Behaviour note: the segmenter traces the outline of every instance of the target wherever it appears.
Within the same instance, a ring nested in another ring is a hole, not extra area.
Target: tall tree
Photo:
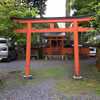
[[[67,18],[69,16],[71,16],[72,5],[74,2],[74,0],[66,0],[66,14]],[[67,45],[69,45],[71,41],[71,33],[67,32],[66,36],[67,40],[66,41]],[[70,23],[66,23],[66,26],[70,26]]]
[[[66,0],[66,12],[67,16],[70,16],[71,14],[72,6],[75,0]]]
[[[3,36],[12,37],[16,37],[14,30],[14,29],[16,25],[10,18],[13,16],[22,17],[31,16],[35,16],[38,14],[36,12],[38,11],[34,8],[32,8],[31,12],[28,8],[28,5],[25,3],[24,5],[20,3],[15,0],[0,0],[0,37],[2,35]]]
[[[91,34],[91,37],[90,34],[91,33],[87,34],[89,33],[86,34],[89,35],[88,37],[91,38],[91,39],[88,40],[92,40],[92,39],[95,35],[93,35],[96,33],[97,34],[98,33],[99,35],[100,31],[100,1],[98,0],[84,0],[86,1],[82,0],[75,0],[74,4],[73,4],[72,8],[75,9],[75,12],[73,16],[86,16],[90,15],[96,18],[96,20],[91,22],[90,21],[91,26],[95,27],[96,29],[96,31],[92,33],[95,33],[93,34]],[[84,36],[85,37],[86,37],[85,33]]]
[[[27,0],[27,2],[30,6],[32,4],[34,8],[35,6],[38,10],[38,14],[41,16],[39,17],[43,17],[44,13],[45,15],[46,5],[46,1],[48,0]]]
[[[73,15],[74,16],[86,16],[90,15],[96,17],[96,21],[95,21],[97,24],[96,28],[97,27],[99,27],[100,25],[99,23],[100,19],[100,0],[75,0],[74,4],[72,6],[73,9],[75,9],[75,11]],[[94,22],[93,24],[95,25]],[[98,20],[98,21],[97,21],[97,20]]]

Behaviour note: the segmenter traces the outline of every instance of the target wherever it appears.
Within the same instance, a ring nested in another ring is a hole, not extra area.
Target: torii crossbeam
[[[38,33],[51,32],[73,32],[74,36],[74,78],[79,79],[81,78],[80,71],[80,67],[79,54],[78,37],[78,32],[86,32],[91,30],[95,30],[92,28],[84,28],[79,26],[78,24],[81,22],[87,22],[95,19],[91,18],[92,17],[68,17],[52,18],[19,18],[13,17],[12,19],[18,23],[22,23],[27,24],[27,27],[23,29],[16,29],[16,32],[19,33],[26,33],[27,37],[26,50],[26,60],[25,71],[25,75],[28,79],[30,76],[30,61],[31,45],[31,33],[38,32]],[[42,24],[47,23],[51,26],[49,28],[43,29],[34,29],[32,28],[32,24],[38,24],[36,23],[40,23]],[[64,23],[68,22],[73,24],[73,26],[72,27],[60,28],[55,28],[54,24],[56,23],[60,23],[58,22]]]

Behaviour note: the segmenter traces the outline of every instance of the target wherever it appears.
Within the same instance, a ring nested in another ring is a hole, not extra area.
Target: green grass
[[[69,79],[65,78],[66,79],[61,78],[63,79],[57,81],[57,86],[56,87],[58,91],[62,91],[64,93],[72,93],[70,94],[76,93],[74,94],[79,93],[77,94],[82,93],[89,93],[87,92],[91,93],[92,92],[98,95],[100,95],[100,72],[98,72],[95,66],[90,64],[88,65],[86,65],[86,70],[84,70],[84,72],[83,79],[81,80],[74,80],[70,78]],[[91,71],[90,69],[91,67]]]
[[[56,79],[62,78],[67,75],[65,75],[66,73],[66,69],[63,67],[57,67],[59,68],[55,67],[53,68],[52,66],[51,68],[47,68],[35,69],[31,69],[31,73],[33,77],[33,79],[31,80],[24,79],[24,77],[22,77],[26,74],[23,72],[15,71],[11,72],[6,75],[7,79],[6,77],[4,84],[5,86],[9,86],[14,87],[15,85],[19,86],[20,85],[26,85],[30,84],[33,85],[38,83],[46,79],[47,79],[51,78]]]
[[[85,93],[89,92],[93,92],[100,95],[100,83],[98,81],[94,80],[59,80],[56,87],[58,90],[58,91],[62,91],[64,93],[80,93],[87,92]]]
[[[4,85],[5,81],[4,80],[0,80],[0,89],[4,88]]]
[[[36,75],[34,76],[38,78],[43,78],[41,79],[46,78],[60,78],[65,76],[66,74],[66,69],[63,67],[57,67],[59,68],[53,67],[55,68],[52,67],[50,68],[42,68],[38,70],[31,71],[31,73],[34,75],[32,76]]]

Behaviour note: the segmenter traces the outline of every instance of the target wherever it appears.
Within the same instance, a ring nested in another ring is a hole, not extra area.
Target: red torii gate
[[[12,17],[13,20],[19,23],[27,24],[27,27],[23,29],[16,29],[16,32],[19,33],[26,33],[27,35],[26,51],[26,59],[25,72],[25,76],[26,78],[30,78],[31,77],[30,72],[30,58],[31,48],[30,50],[31,46],[31,33],[38,32],[38,33],[51,32],[73,32],[74,34],[74,61],[75,59],[74,64],[75,62],[74,69],[74,78],[78,79],[83,78],[80,75],[80,69],[79,54],[78,39],[78,32],[86,32],[94,29],[92,28],[83,28],[78,26],[79,23],[82,22],[87,22],[93,20],[93,18],[89,17],[66,17],[50,18],[20,18]],[[51,26],[49,28],[43,29],[34,29],[32,28],[32,24],[34,24],[35,23],[47,23]],[[62,28],[55,28],[54,24],[59,22],[64,23],[69,22],[73,24],[72,27]]]

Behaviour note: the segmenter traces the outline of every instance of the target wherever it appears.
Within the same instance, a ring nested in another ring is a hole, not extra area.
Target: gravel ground
[[[7,90],[3,91],[3,93],[0,99],[0,100],[57,100],[59,100],[55,98],[55,99],[54,98],[55,96],[55,92],[53,86],[54,88],[54,84],[53,80],[46,80],[43,82],[40,83],[42,84],[38,84],[34,86],[30,85],[23,86],[19,87],[16,88],[11,90],[12,91]]]
[[[100,100],[100,96],[98,96],[94,94],[83,94],[79,95],[81,94],[66,95],[62,93],[60,92],[62,91],[58,91],[55,89],[56,81],[56,80],[52,78],[50,79],[46,79],[39,82],[35,84],[31,84],[19,85],[18,84],[13,86],[12,84],[11,88],[7,87],[7,86],[3,89],[0,90],[0,100]],[[44,67],[44,68],[55,67],[61,67],[63,66],[68,67],[68,70],[71,75],[67,76],[68,77],[72,75],[73,73],[72,74],[73,68],[73,63],[70,61],[65,61],[67,62],[63,61],[31,61],[31,67],[35,69],[38,69]],[[4,73],[4,72],[8,72],[17,70],[21,70],[22,71],[24,67],[25,63],[25,61],[12,61],[14,62],[6,63],[0,63],[0,71]],[[91,60],[82,60],[81,63],[82,66],[85,62],[85,64],[92,63],[93,63],[94,65],[95,61],[94,59],[89,59]],[[84,70],[84,68],[81,69]],[[82,73],[84,72],[83,70]],[[14,84],[16,83],[11,83]]]
[[[5,90],[1,92],[3,93],[0,93],[0,100],[100,100],[100,96],[96,96],[95,94],[83,94],[79,95],[75,94],[71,95],[65,95],[55,90],[54,86],[55,84],[54,80],[50,79],[51,80],[46,80],[43,82],[40,83],[42,84],[38,84],[34,86],[30,85],[22,86],[9,90]]]
[[[3,72],[1,71],[6,72],[4,71],[8,72],[16,70],[23,70],[25,65],[25,61],[21,60],[23,61],[17,61],[7,62],[9,63],[5,62],[1,62],[0,65],[0,71]],[[54,61],[53,60],[51,61],[38,60],[34,61],[35,60],[31,61],[31,68],[35,68],[35,69],[43,67],[45,68],[46,67],[54,67],[55,65],[55,67],[59,65],[60,66],[65,65],[65,62],[63,61],[56,61],[58,60]]]

